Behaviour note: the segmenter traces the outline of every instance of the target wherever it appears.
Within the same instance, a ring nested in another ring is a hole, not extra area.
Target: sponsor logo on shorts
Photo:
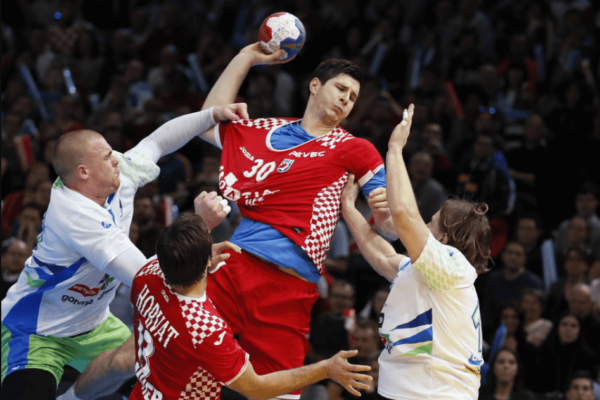
[[[84,307],[93,304],[94,299],[86,301],[81,301],[77,299],[72,296],[67,295],[63,295],[62,298],[62,302],[68,302],[73,304],[74,305],[80,305]]]
[[[288,171],[294,162],[296,160],[288,159],[284,159],[276,170],[281,173]]]
[[[85,297],[91,297],[95,296],[99,293],[100,289],[98,288],[90,288],[85,285],[81,284],[75,284],[75,285],[69,288],[68,290],[73,291],[79,293]]]

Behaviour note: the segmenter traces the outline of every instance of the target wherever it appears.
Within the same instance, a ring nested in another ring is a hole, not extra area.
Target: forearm
[[[356,208],[352,205],[346,206],[343,207],[343,213],[344,219],[350,230],[362,254],[370,265],[381,275],[391,281],[396,275],[398,271],[398,263],[394,262],[390,263],[385,261],[395,256],[402,257],[396,253],[392,246],[376,232],[372,228]]]
[[[428,229],[420,215],[410,180],[402,154],[402,147],[395,145],[391,145],[386,157],[387,163],[386,167],[387,173],[387,190],[388,200],[392,215],[393,222],[400,238],[402,242],[407,249],[412,260],[417,260],[427,241],[429,233]]]
[[[252,60],[247,54],[240,53],[232,60],[216,82],[203,105],[203,110],[210,107],[226,105],[227,104],[233,103],[244,80],[252,66]]]
[[[385,220],[379,221],[376,217],[375,222],[375,223],[378,229],[386,235],[387,235],[389,239],[394,240],[398,239],[398,233],[394,225],[394,223],[391,215],[389,215]]]
[[[135,151],[140,151],[148,155],[155,163],[163,156],[177,150],[183,146],[196,136],[204,132],[216,123],[213,114],[213,108],[179,117],[165,123],[150,135],[144,139],[132,150]]]
[[[318,363],[291,370],[280,371],[258,377],[259,383],[255,388],[250,391],[253,393],[243,393],[253,399],[268,399],[283,394],[289,393],[328,378],[325,367],[325,360]]]
[[[105,268],[106,272],[129,287],[131,287],[134,278],[137,273],[148,261],[142,252],[136,246],[131,246],[131,247],[113,259]]]

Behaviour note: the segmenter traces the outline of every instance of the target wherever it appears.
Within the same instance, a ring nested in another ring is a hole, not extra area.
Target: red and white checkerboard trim
[[[198,300],[180,298],[180,304],[183,316],[186,322],[186,326],[191,337],[194,347],[202,343],[208,337],[214,333],[222,330],[227,327],[225,321],[202,308],[202,302]]]
[[[164,276],[161,269],[160,268],[157,257],[153,260],[142,269],[137,276],[139,277],[147,275],[156,275],[161,276],[164,280]]]
[[[307,237],[302,248],[311,258],[322,275],[324,270],[323,264],[326,258],[326,255],[330,248],[330,243],[340,216],[340,196],[348,177],[348,173],[344,173],[336,182],[320,191],[313,204],[310,233]]]
[[[218,381],[216,381],[212,375],[202,368],[198,368],[198,370],[191,376],[190,381],[186,386],[185,392],[181,391],[181,396],[179,400],[191,400],[214,399],[220,399],[221,385]]]
[[[337,144],[343,141],[349,140],[355,138],[351,134],[347,132],[338,126],[331,131],[331,132],[326,135],[319,137],[316,141],[320,143],[322,147],[327,147],[331,149],[335,148]]]
[[[253,127],[257,129],[271,130],[272,129],[290,123],[290,121],[274,118],[261,118],[259,119],[254,119],[234,121],[233,124],[238,124],[249,127]]]

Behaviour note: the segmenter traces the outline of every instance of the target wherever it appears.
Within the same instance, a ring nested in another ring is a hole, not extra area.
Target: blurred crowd
[[[600,2],[588,0],[227,0],[2,0],[1,54],[2,130],[1,171],[2,298],[18,277],[38,238],[55,176],[51,161],[57,138],[63,133],[84,128],[99,131],[116,151],[125,152],[169,119],[200,110],[208,91],[237,52],[245,45],[256,42],[260,23],[273,12],[288,11],[297,16],[306,26],[306,43],[297,58],[288,64],[254,67],[239,94],[239,101],[247,102],[250,117],[303,117],[311,73],[324,58],[346,58],[360,65],[366,76],[353,112],[342,124],[347,131],[371,141],[385,158],[388,138],[408,103],[416,106],[406,157],[421,216],[428,222],[449,195],[489,203],[493,238],[491,271],[479,277],[476,286],[481,304],[484,350],[489,370],[481,391],[481,399],[499,399],[507,389],[515,399],[575,397],[574,382],[598,386],[600,363],[600,103]],[[318,284],[320,299],[313,310],[308,363],[327,357],[342,349],[358,348],[357,362],[369,364],[377,378],[377,355],[382,346],[378,336],[378,319],[390,285],[368,266],[341,220],[334,236],[324,278]],[[193,198],[202,191],[218,191],[219,150],[196,138],[178,152],[160,159],[161,177],[138,191],[130,237],[146,256],[152,256],[157,235],[172,215],[193,210]],[[330,381],[305,389],[304,399],[342,399],[353,397]],[[227,240],[241,219],[235,204],[231,214],[212,233],[216,241]],[[111,310],[131,325],[127,288],[122,287]],[[362,398],[377,399],[376,381]],[[366,218],[371,216],[364,198],[359,206]],[[502,337],[503,348],[492,351],[496,336]]]

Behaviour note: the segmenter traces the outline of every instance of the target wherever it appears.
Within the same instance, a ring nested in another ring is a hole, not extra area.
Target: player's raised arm
[[[237,103],[217,106],[198,112],[185,115],[174,119],[165,123],[150,135],[144,139],[135,147],[129,152],[147,155],[155,164],[161,156],[163,156],[179,149],[200,133],[207,131],[217,123],[231,120],[235,121],[241,118],[247,118],[247,107],[245,103]]]
[[[342,214],[356,241],[364,257],[375,270],[389,281],[392,281],[397,274],[400,263],[406,257],[396,253],[392,246],[375,231],[371,228],[369,224],[355,207],[355,203],[359,189],[358,185],[354,181],[355,177],[351,173],[341,196]],[[375,208],[387,207],[387,200],[384,204],[372,203]]]
[[[349,363],[347,359],[357,354],[358,350],[342,351],[330,359],[314,364],[295,369],[276,372],[261,376],[256,374],[250,363],[246,369],[237,379],[227,386],[253,399],[267,399],[296,390],[328,378],[337,382],[351,393],[357,396],[362,395],[355,389],[369,389],[368,385],[356,381],[372,381],[372,376],[357,373],[371,370],[369,366],[355,365]]]
[[[407,141],[414,112],[414,105],[411,105],[405,114],[402,122],[396,126],[389,140],[387,158],[387,196],[392,215],[393,222],[400,238],[407,250],[412,260],[417,260],[427,242],[429,235],[429,230],[420,215],[405,163],[403,158],[402,151]]]

